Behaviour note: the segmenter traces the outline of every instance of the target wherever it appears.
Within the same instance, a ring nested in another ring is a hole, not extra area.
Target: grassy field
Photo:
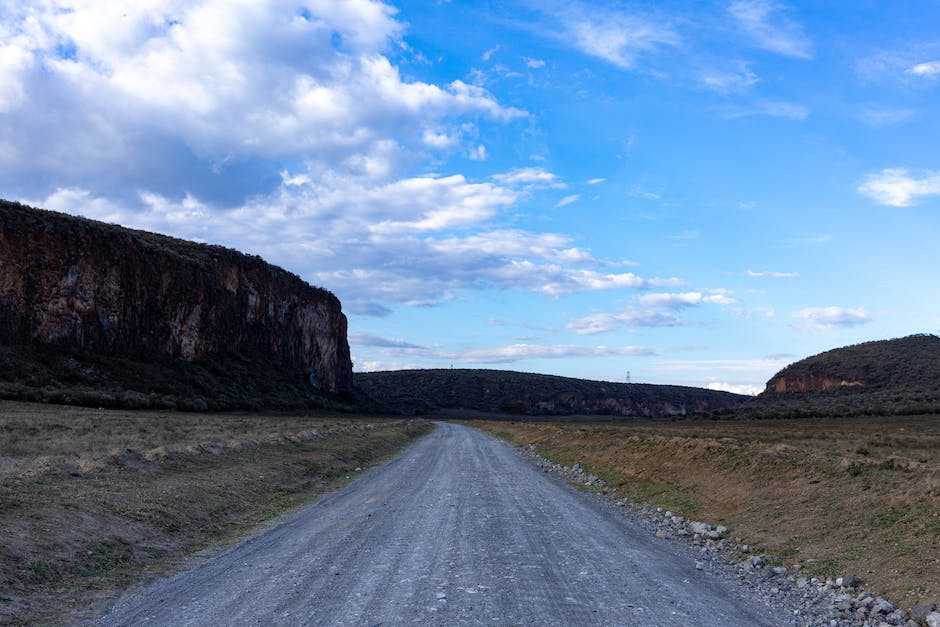
[[[703,521],[729,526],[732,534],[761,552],[773,555],[784,565],[800,564],[821,576],[857,575],[866,587],[889,596],[895,603],[910,608],[919,602],[940,600],[940,416],[882,418],[806,419],[787,421],[725,421],[631,422],[614,424],[491,422],[475,420],[472,424],[519,445],[533,444],[541,455],[568,466],[576,462],[636,500],[655,504]]]
[[[0,401],[0,622],[53,621],[90,616],[89,604],[142,578],[158,573],[186,554],[232,542],[264,521],[288,511],[337,486],[361,469],[386,457],[431,429],[426,421],[351,416],[347,414],[289,415],[232,415],[142,411],[105,410]]]

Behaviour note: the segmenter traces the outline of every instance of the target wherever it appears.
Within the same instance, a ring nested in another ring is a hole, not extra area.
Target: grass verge
[[[291,510],[344,483],[348,475],[388,457],[433,428],[425,421],[339,415],[233,415],[105,410],[0,402],[0,623],[80,622],[93,617],[97,603],[137,581],[160,573],[183,556],[207,548],[227,545],[267,520]]]
[[[786,565],[799,564],[820,576],[856,575],[870,588],[891,597],[897,604],[911,607],[923,601],[940,601],[940,416],[897,417],[893,416],[772,421],[710,421],[594,423],[473,422],[469,423],[520,446],[532,444],[546,458],[567,465],[577,462],[623,494],[694,518],[728,526],[743,542],[775,556]]]

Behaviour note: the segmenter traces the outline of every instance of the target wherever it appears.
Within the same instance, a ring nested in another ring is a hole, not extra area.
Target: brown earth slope
[[[520,446],[534,445],[540,454],[567,467],[576,462],[622,494],[698,520],[727,526],[734,537],[774,563],[825,578],[852,575],[861,579],[865,587],[889,597],[893,603],[909,609],[921,603],[940,601],[940,416],[868,416],[787,420],[690,420],[670,422],[632,421],[614,424],[506,422],[483,421],[472,423]]]

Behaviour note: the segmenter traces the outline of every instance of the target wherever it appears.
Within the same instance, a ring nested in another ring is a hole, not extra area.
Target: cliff
[[[339,300],[327,290],[312,287],[296,276],[254,257],[218,246],[204,245],[0,201],[0,343],[9,346],[38,346],[86,354],[146,360],[173,360],[193,364],[229,358],[258,359],[282,372],[276,374],[306,381],[311,387],[329,393],[347,392],[352,386],[352,370],[346,334],[346,322]]]
[[[422,412],[440,409],[462,409],[519,415],[548,416],[586,415],[628,417],[670,417],[728,409],[743,403],[748,397],[718,391],[678,386],[614,383],[509,371],[464,369],[436,370],[432,369],[363,373],[355,374],[356,386],[384,405],[406,412]]]
[[[940,338],[932,335],[920,334],[897,339],[868,342],[827,351],[790,364],[772,377],[761,394],[743,408],[747,412],[763,412],[782,416],[820,415],[886,414],[937,412],[940,408]]]
[[[940,337],[922,334],[890,340],[873,341],[831,350],[804,359],[787,366],[768,381],[765,393],[774,394],[821,392],[844,390],[859,392],[874,390],[909,390],[916,389],[931,390],[937,387],[940,376]]]

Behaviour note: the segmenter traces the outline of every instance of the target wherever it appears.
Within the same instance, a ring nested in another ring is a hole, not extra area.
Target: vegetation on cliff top
[[[723,392],[691,387],[603,382],[513,371],[461,369],[429,369],[363,373],[355,374],[356,386],[381,404],[397,410],[425,412],[441,409],[463,409],[519,415],[574,415],[639,416],[655,417],[676,416],[731,408],[744,402],[748,397]]]

